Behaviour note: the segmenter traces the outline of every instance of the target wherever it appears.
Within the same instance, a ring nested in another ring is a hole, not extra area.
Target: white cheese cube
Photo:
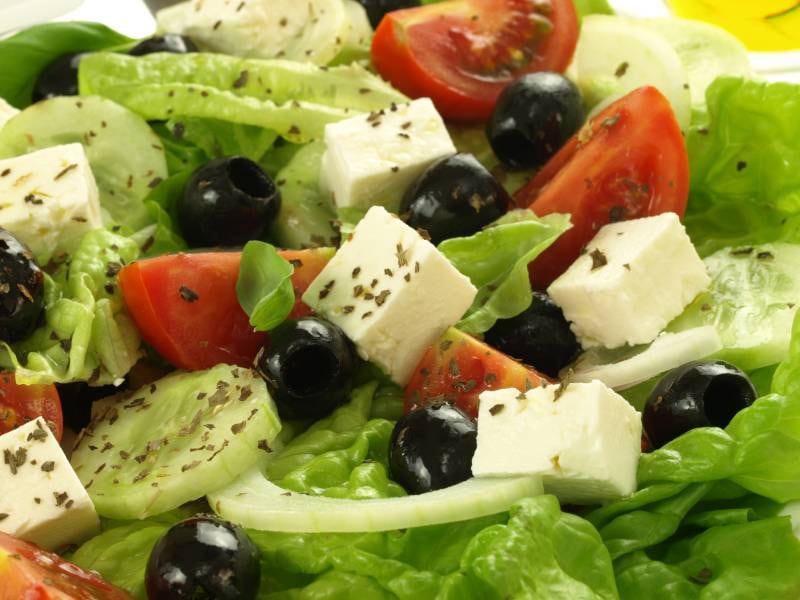
[[[589,504],[614,500],[636,491],[638,462],[641,450],[641,421],[639,413],[619,395],[597,380],[590,383],[569,384],[565,389],[557,385],[535,388],[525,393],[510,389],[483,392],[480,396],[477,445],[472,464],[474,477],[492,477],[530,474],[542,476],[546,493],[554,494],[564,503]]]
[[[84,233],[102,226],[98,189],[83,146],[77,143],[43,149],[29,154],[0,161],[0,225],[26,244],[40,261],[45,261],[57,252],[71,250]]]
[[[649,343],[701,292],[709,286],[711,280],[676,213],[665,213],[656,216],[610,224],[602,228],[587,246],[586,251],[548,289],[548,293],[561,308],[584,347],[601,345],[608,348]]]
[[[303,301],[342,329],[355,344],[361,357],[378,365],[398,384],[404,385],[426,349],[463,315],[473,302],[477,289],[430,242],[425,240],[414,230],[381,207],[373,207],[357,225],[350,239],[346,241],[304,294]]]
[[[21,111],[12,106],[6,101],[2,98],[0,98],[0,129],[1,131],[6,122],[15,116]]]
[[[381,205],[397,211],[404,192],[425,169],[438,160],[453,155],[456,151],[442,119],[429,98],[422,98],[406,104],[394,105],[390,108],[327,125],[325,130],[326,152],[322,160],[322,187],[332,193],[335,204],[340,207],[367,207]]]
[[[41,417],[0,436],[0,451],[3,455],[3,462],[0,466],[0,531],[36,544],[45,549],[53,549],[69,544],[81,542],[99,531],[100,523],[92,502],[57,441]]]

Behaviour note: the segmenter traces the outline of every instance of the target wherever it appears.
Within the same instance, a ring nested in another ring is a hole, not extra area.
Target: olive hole
[[[711,424],[717,427],[725,427],[739,411],[749,406],[754,400],[753,390],[745,378],[731,374],[715,376],[706,389],[703,398],[705,414]]]
[[[252,197],[259,198],[266,198],[270,196],[273,191],[271,183],[261,169],[254,163],[249,160],[240,158],[231,160],[228,166],[228,175],[233,185],[239,190]]]
[[[300,396],[308,396],[325,391],[336,377],[339,370],[339,362],[334,354],[329,350],[320,346],[305,346],[294,351],[285,363],[282,374],[286,386],[294,394]]]
[[[496,134],[495,135],[494,144],[501,154],[504,153],[514,153],[518,152],[520,148],[525,148],[528,142],[525,136],[521,130],[514,128],[510,128]]]

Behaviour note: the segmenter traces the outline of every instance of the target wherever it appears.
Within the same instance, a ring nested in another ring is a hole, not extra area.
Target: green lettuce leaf
[[[737,247],[781,241],[800,242],[800,86],[787,83],[775,83],[726,77],[716,80],[707,91],[708,120],[693,124],[687,138],[691,172],[690,198],[685,219],[687,230],[702,256],[726,247]]]
[[[266,470],[267,477],[281,487],[300,493],[333,497],[357,499],[397,497],[405,494],[404,490],[388,478],[388,447],[394,423],[385,419],[371,418],[372,406],[379,385],[376,381],[355,389],[348,404],[339,408],[325,419],[315,422],[309,429],[292,440],[283,448],[272,455]]]
[[[489,227],[469,237],[445,240],[437,247],[453,264],[461,272],[466,275],[479,290],[474,303],[456,327],[468,333],[483,333],[492,327],[497,320],[514,317],[528,308],[532,300],[532,293],[527,266],[570,227],[568,215],[556,214],[538,218],[529,210],[517,210],[508,214]]]
[[[294,271],[293,266],[278,254],[277,250],[272,245],[257,241],[252,241],[247,243],[243,249],[240,268],[236,286],[237,297],[240,304],[250,318],[250,324],[258,331],[269,331],[284,322],[294,307],[295,296],[291,278]]]
[[[294,143],[305,143],[322,136],[326,124],[348,118],[358,113],[387,108],[391,103],[405,101],[405,97],[380,79],[357,65],[323,68],[308,64],[288,61],[245,59],[215,54],[199,53],[180,55],[163,53],[137,58],[117,54],[100,53],[86,57],[81,63],[79,75],[81,93],[102,95],[125,106],[149,120],[166,120],[178,115],[183,119],[212,119],[270,130]]]
[[[105,230],[95,230],[85,235],[69,261],[58,267],[52,277],[46,277],[45,323],[27,339],[11,347],[3,343],[6,355],[1,362],[15,369],[17,381],[25,384],[87,381],[93,385],[110,384],[124,377],[141,355],[140,340],[136,327],[124,310],[122,298],[116,282],[117,272],[124,266],[138,257],[140,249],[134,240]]]
[[[111,48],[127,44],[132,40],[98,23],[78,22],[64,22],[37,25],[26,29],[6,39],[0,41],[0,96],[16,107],[21,109],[31,105],[33,87],[43,69],[63,54],[74,52],[94,51]]]
[[[277,133],[271,130],[249,125],[244,125],[211,118],[206,119],[190,118],[173,118],[165,124],[169,130],[173,132],[173,138],[177,134],[182,140],[202,150],[209,159],[227,156],[243,156],[258,163],[266,152],[270,149],[277,138]]]
[[[792,322],[800,299],[800,273],[796,267],[800,262],[800,245],[778,243],[721,250],[705,258],[704,262],[712,279],[710,289],[697,297],[669,327],[669,331],[680,331],[706,325],[716,326],[724,346],[718,357],[731,362],[740,368],[749,371],[776,364],[787,356]]]

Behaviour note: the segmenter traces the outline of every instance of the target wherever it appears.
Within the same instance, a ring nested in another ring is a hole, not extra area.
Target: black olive
[[[73,382],[64,384],[56,384],[63,412],[64,425],[76,431],[80,431],[90,423],[92,407],[95,402],[125,391],[127,386],[118,386],[110,385],[93,387],[84,382]]]
[[[193,247],[224,246],[240,246],[249,241],[261,238],[278,213],[281,199],[279,190],[272,179],[254,162],[244,157],[225,157],[210,161],[196,170],[188,181],[183,195],[179,198],[177,208],[179,224],[185,239]]]
[[[257,597],[261,578],[260,551],[240,527],[210,515],[197,515],[174,525],[158,540],[150,555],[146,569],[145,580],[147,597],[151,600],[211,598],[221,600],[235,599],[240,600],[253,599]]]
[[[49,64],[39,75],[34,85],[32,97],[33,103],[44,99],[61,96],[73,96],[78,94],[78,69],[80,61],[87,53],[70,53],[62,55]]]
[[[642,419],[645,432],[653,447],[658,448],[688,431],[700,427],[725,427],[739,411],[749,406],[755,401],[757,393],[747,375],[734,366],[723,361],[695,361],[676,368],[661,379],[649,396],[644,408]]]
[[[256,368],[265,380],[282,419],[320,419],[348,400],[356,362],[353,347],[340,328],[330,322],[314,317],[307,317],[294,321],[288,321],[269,333],[268,345],[261,349],[255,360]]]
[[[497,157],[504,163],[513,168],[532,168],[544,165],[582,125],[585,115],[580,92],[574,84],[562,75],[548,72],[538,72],[522,76],[511,84],[501,93],[487,126],[487,137]]]
[[[411,494],[418,494],[448,487],[467,480],[472,476],[471,465],[477,442],[477,426],[467,414],[451,404],[434,404],[413,411],[400,418],[394,427],[390,442],[389,463],[392,479],[401,485]]]
[[[441,160],[429,167],[406,192],[401,204],[400,213],[405,221],[412,227],[426,230],[433,243],[437,244],[446,239],[472,235],[507,212],[511,203],[511,198],[502,186],[486,168],[472,154],[458,154]]]
[[[402,9],[420,6],[420,0],[358,0],[366,10],[370,22],[373,28],[377,28],[384,15],[389,12]]]
[[[560,371],[574,360],[580,351],[581,347],[562,311],[547,295],[541,292],[534,292],[530,307],[514,318],[498,320],[493,327],[484,334],[486,342],[497,349],[533,367],[538,371],[551,377],[557,377]]]
[[[44,307],[44,275],[28,248],[7,231],[0,227],[0,340],[7,342],[15,342],[27,337],[38,326]]]
[[[163,52],[182,54],[197,52],[199,48],[188,38],[178,34],[167,33],[167,34],[147,38],[141,41],[128,51],[128,54],[134,56],[143,56],[149,54]]]

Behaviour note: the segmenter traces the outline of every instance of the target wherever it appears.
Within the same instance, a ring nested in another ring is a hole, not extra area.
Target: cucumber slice
[[[749,56],[745,46],[732,34],[716,26],[698,21],[674,18],[637,20],[636,23],[659,35],[673,46],[687,71],[693,110],[702,110],[705,106],[705,94],[707,89],[716,78],[723,75],[736,76],[750,76],[752,72]]]
[[[113,221],[137,230],[151,222],[143,201],[157,182],[167,177],[166,157],[160,140],[141,117],[112,101],[98,97],[59,97],[34,104],[9,121],[0,132],[0,158],[8,158],[52,146],[77,142],[83,144],[100,192],[100,202],[104,212],[104,222]]]
[[[592,116],[617,99],[639,87],[650,85],[656,87],[669,99],[679,124],[684,131],[688,128],[691,118],[691,95],[686,70],[676,50],[660,36],[628,19],[601,15],[589,15],[583,21],[581,33],[570,70],[571,75],[582,92],[588,105],[594,107]]]
[[[582,355],[574,366],[570,381],[579,382],[589,382],[597,379],[613,389],[625,389],[650,379],[690,361],[702,359],[715,353],[724,347],[715,326],[703,326],[676,333],[664,333],[643,350],[637,351],[631,356],[619,356],[619,351],[592,350]],[[617,355],[615,360],[609,362],[610,355]]]
[[[280,430],[280,422],[263,380],[252,371],[227,365],[219,365],[207,371],[172,374],[140,390],[106,399],[76,445],[71,462],[81,481],[87,489],[100,515],[117,519],[139,519],[171,510],[229,483],[260,460]]]
[[[461,521],[504,512],[515,502],[523,498],[544,493],[540,477],[488,478],[473,478],[455,486],[419,495],[382,499],[352,500],[310,496],[288,492],[272,483],[257,468],[251,470],[229,487],[208,495],[209,504],[220,516],[249,528],[268,531],[303,532],[375,532]]]
[[[344,0],[344,5],[347,16],[347,25],[343,45],[339,53],[331,63],[333,65],[348,64],[357,60],[368,60],[370,56],[370,50],[373,31],[368,18],[366,11],[362,5],[354,0]]]

